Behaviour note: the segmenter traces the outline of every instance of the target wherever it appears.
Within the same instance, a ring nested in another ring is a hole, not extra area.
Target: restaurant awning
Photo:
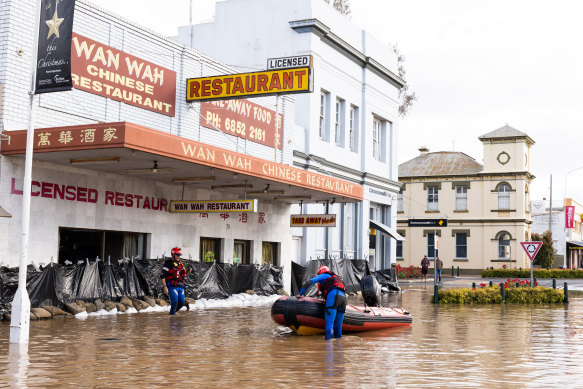
[[[0,217],[5,217],[10,218],[13,216],[10,213],[0,206]]]
[[[370,228],[372,228],[378,230],[391,237],[398,241],[406,241],[406,239],[395,231],[394,229],[381,223],[376,221],[370,220]]]
[[[569,241],[568,240],[567,245],[569,248],[570,249],[583,249],[583,241]]]
[[[198,188],[225,192],[238,197],[293,203],[340,202],[357,202],[363,199],[363,186],[355,180],[349,181],[249,155],[126,122],[118,122],[35,129],[34,161],[41,161],[116,174],[123,176],[136,175],[147,180],[194,186]],[[26,145],[26,130],[3,132],[6,136],[0,148],[1,155],[24,156]]]

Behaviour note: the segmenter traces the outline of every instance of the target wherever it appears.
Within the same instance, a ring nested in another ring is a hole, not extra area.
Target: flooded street
[[[384,295],[383,305],[402,306],[413,314],[412,328],[344,335],[342,339],[325,342],[323,336],[301,337],[274,323],[270,316],[270,307],[196,309],[170,317],[165,313],[156,312],[97,317],[58,319],[31,322],[28,353],[20,353],[18,345],[9,345],[9,322],[0,324],[0,383],[9,387],[119,387],[127,386],[226,387],[314,387],[334,385],[344,387],[576,387],[583,379],[583,368],[579,359],[583,349],[583,295],[573,292],[569,306],[435,306],[428,303],[432,291],[430,287],[410,285],[400,294]],[[351,304],[362,304],[357,298],[350,298]]]

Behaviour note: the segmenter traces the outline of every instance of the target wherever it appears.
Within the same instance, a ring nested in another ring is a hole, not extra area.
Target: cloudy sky
[[[424,144],[432,151],[462,151],[482,163],[483,153],[478,137],[507,124],[527,134],[536,142],[531,151],[531,171],[536,177],[531,187],[531,199],[549,198],[550,178],[552,174],[553,204],[559,206],[565,193],[583,203],[583,121],[577,116],[583,113],[583,21],[583,2],[562,0],[552,2],[537,0],[492,0],[485,2],[461,0],[352,0],[352,23],[372,32],[383,42],[397,45],[405,57],[406,78],[418,98],[411,112],[399,124],[399,164],[418,155],[418,148]],[[177,35],[177,26],[189,23],[189,0],[174,0],[170,3],[150,0],[89,0],[94,3],[165,35]],[[194,10],[192,17],[195,22],[213,19],[215,0],[193,0]]]

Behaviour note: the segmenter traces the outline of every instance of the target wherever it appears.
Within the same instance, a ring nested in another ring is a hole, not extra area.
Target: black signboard
[[[443,218],[434,218],[430,219],[408,219],[408,226],[411,227],[446,227],[447,225],[447,219]]]
[[[39,25],[38,48],[36,71],[36,77],[35,94],[72,90],[71,69],[71,42],[75,0],[41,0],[41,5]]]

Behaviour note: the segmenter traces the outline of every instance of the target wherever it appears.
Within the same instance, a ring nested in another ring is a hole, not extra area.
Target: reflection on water
[[[583,379],[580,357],[583,352],[583,296],[572,293],[569,306],[436,306],[428,303],[433,288],[409,288],[403,293],[383,296],[383,304],[404,307],[413,314],[413,327],[347,335],[325,343],[323,336],[300,337],[277,325],[270,319],[270,307],[194,310],[171,317],[163,313],[148,313],[76,319],[59,319],[31,322],[29,349],[9,344],[9,323],[0,323],[0,366],[0,382],[11,387],[108,387],[137,386],[215,387],[318,386],[366,387],[577,387]],[[352,297],[350,303],[362,303]]]

